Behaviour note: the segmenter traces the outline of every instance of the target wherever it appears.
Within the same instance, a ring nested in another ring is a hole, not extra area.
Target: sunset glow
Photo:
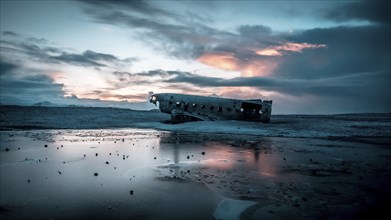
[[[127,108],[150,109],[157,107],[147,101],[149,92],[160,93],[167,92],[244,99],[260,97],[273,100],[276,113],[333,112],[363,112],[362,100],[370,100],[365,106],[372,111],[389,112],[391,108],[391,87],[386,83],[391,81],[390,64],[391,54],[389,20],[388,14],[383,16],[384,2],[370,3],[366,1],[340,2],[308,2],[304,4],[275,1],[202,1],[149,1],[1,1],[0,62],[1,67],[0,82],[0,104],[29,105],[45,101],[61,105],[115,106]],[[302,99],[310,96],[314,99]]]
[[[287,42],[287,43],[277,46],[273,46],[263,49],[258,50],[255,52],[259,55],[268,56],[283,56],[286,51],[295,52],[301,52],[305,49],[312,49],[323,48],[327,46],[324,44],[318,44],[301,43],[297,43]]]

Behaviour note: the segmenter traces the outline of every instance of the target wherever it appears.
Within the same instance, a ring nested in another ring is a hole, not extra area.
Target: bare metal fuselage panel
[[[215,97],[210,97],[191,95],[168,93],[162,93],[160,94],[153,94],[151,97],[150,102],[156,105],[158,103],[161,111],[165,113],[171,114],[171,120],[174,122],[179,122],[207,120],[239,120],[254,121],[269,122],[271,117],[272,101],[263,101],[259,99],[255,100],[244,100],[230,99]]]

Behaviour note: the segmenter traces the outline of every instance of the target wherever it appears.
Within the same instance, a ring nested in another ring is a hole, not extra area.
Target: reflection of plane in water
[[[259,99],[249,100],[242,100],[213,97],[167,93],[162,93],[160,94],[153,94],[151,97],[150,102],[156,105],[159,103],[160,110],[165,113],[171,114],[171,121],[176,122],[198,121],[207,120],[240,120],[253,121],[270,122],[272,106],[272,101]]]

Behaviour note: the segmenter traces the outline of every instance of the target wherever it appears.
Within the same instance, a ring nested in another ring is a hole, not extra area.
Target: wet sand
[[[265,137],[246,135],[170,132],[147,129],[106,129],[102,130],[54,130],[4,131],[0,132],[1,143],[0,152],[0,218],[5,219],[216,219],[364,219],[380,213],[388,215],[385,204],[390,204],[391,160],[390,137],[289,138],[285,137]]]

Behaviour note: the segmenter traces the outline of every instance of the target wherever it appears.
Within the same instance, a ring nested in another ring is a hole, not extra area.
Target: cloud
[[[2,31],[2,34],[5,36],[19,37],[20,35],[14,32],[10,31]]]
[[[319,28],[307,30],[293,35],[286,36],[289,40],[299,42],[312,42],[315,44],[326,44],[328,47],[317,50],[308,50],[304,53],[298,53],[293,56],[286,56],[282,57],[281,63],[275,70],[275,76],[281,78],[316,79],[325,77],[346,75],[354,73],[367,72],[374,72],[386,69],[390,69],[391,49],[391,43],[389,40],[391,36],[391,30],[385,26],[373,25],[365,26],[344,26],[329,28]]]
[[[268,77],[240,77],[229,79],[202,76],[188,73],[183,73],[172,78],[164,80],[164,82],[175,83],[186,83],[202,87],[255,87],[267,91],[272,91],[294,95],[299,95],[308,94],[326,96],[348,96],[350,97],[358,94],[364,88],[375,88],[379,86],[386,86],[391,77],[391,70],[383,70],[385,71],[373,72],[365,72],[352,74],[348,75],[317,79],[279,79]],[[368,80],[369,76],[372,80]]]
[[[1,50],[5,52],[9,55],[12,54],[12,57],[23,57],[28,56],[33,62],[40,63],[47,63],[45,64],[58,63],[67,64],[79,66],[99,68],[100,67],[116,67],[114,68],[130,66],[134,62],[139,59],[135,57],[132,57],[121,59],[111,54],[99,53],[91,50],[87,50],[81,53],[71,53],[64,49],[60,47],[46,46],[48,40],[41,38],[27,37],[22,39],[22,41],[13,39],[0,41],[0,46]]]
[[[88,10],[84,10],[93,18],[95,22],[108,24],[135,29],[138,29],[139,38],[143,40],[147,45],[158,51],[162,51],[168,55],[176,58],[185,59],[196,60],[208,66],[225,70],[241,72],[241,76],[263,76],[272,74],[280,62],[280,58],[271,58],[270,55],[276,56],[280,56],[295,52],[303,52],[304,49],[317,49],[326,46],[323,44],[313,44],[312,42],[294,41],[288,41],[281,35],[273,33],[272,28],[262,25],[242,25],[232,32],[211,27],[199,22],[191,21],[179,14],[172,14],[156,13],[151,16],[141,9],[132,6],[131,10],[125,11],[120,8],[123,3],[116,2],[110,3],[110,7],[102,8],[101,3],[97,4],[88,1]],[[182,16],[182,19],[171,19],[177,16]],[[153,7],[150,2],[150,7]]]
[[[391,14],[389,9],[391,8],[391,1],[372,1],[366,0],[364,1],[348,2],[341,5],[339,4],[334,7],[330,8],[329,10],[325,10],[320,13],[323,17],[329,20],[332,20],[340,22],[353,20],[368,21],[381,24],[390,24],[391,20]]]
[[[108,9],[108,8],[112,10],[120,10],[137,12],[154,16],[165,16],[170,17],[179,18],[178,15],[172,13],[168,11],[152,6],[149,2],[142,0],[112,0],[106,1],[102,0],[96,1],[98,0],[79,0],[79,1],[84,3],[87,5],[94,6],[96,10],[97,9],[104,10]]]
[[[64,85],[55,83],[50,77],[42,73],[36,73],[32,75],[22,77],[17,75],[6,75],[8,76],[1,75],[0,80],[0,96],[1,104],[32,104],[39,101],[48,100],[60,99],[63,95],[62,90]]]
[[[0,75],[4,75],[9,73],[18,68],[18,65],[16,65],[12,63],[7,62],[2,59],[0,61]]]
[[[327,46],[324,44],[317,44],[301,43],[297,43],[287,42],[281,45],[273,46],[272,46],[256,51],[256,54],[266,56],[281,56],[285,53],[289,51],[290,52],[301,52],[305,49],[315,49],[325,47]]]

